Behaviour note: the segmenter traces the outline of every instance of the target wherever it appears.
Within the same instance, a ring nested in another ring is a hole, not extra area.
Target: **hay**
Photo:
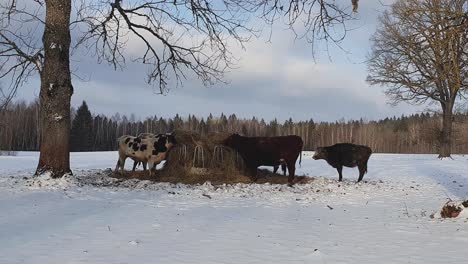
[[[443,218],[454,218],[458,217],[463,210],[467,208],[468,208],[468,200],[467,200],[460,202],[449,200],[449,201],[445,203],[440,212],[440,216]]]
[[[133,178],[165,182],[192,184],[203,183],[208,181],[214,184],[251,183],[252,181],[245,169],[245,165],[243,159],[237,152],[232,149],[222,145],[223,140],[230,136],[230,133],[217,132],[213,132],[203,137],[197,132],[185,130],[175,130],[173,133],[176,139],[177,143],[168,153],[164,167],[156,172],[153,178],[149,177],[147,172],[139,171],[126,173],[123,175],[110,175],[119,178]],[[257,183],[268,183],[287,184],[287,177],[273,173],[267,170],[258,170]],[[295,176],[295,183],[305,183],[310,182],[311,178]]]
[[[468,200],[466,200],[462,202],[462,205],[466,208],[468,208]]]
[[[245,176],[243,172],[244,167],[242,158],[233,150],[222,145],[222,141],[230,135],[229,133],[210,133],[206,136],[202,136],[194,131],[181,130],[177,130],[173,132],[178,144],[172,148],[168,155],[165,165],[161,170],[157,172],[158,177],[169,179],[179,182],[188,183],[199,183],[209,181],[216,183],[250,182],[249,177]]]
[[[459,207],[459,206],[447,203],[443,206],[443,207],[440,213],[441,217],[444,218],[456,218],[460,214],[463,209],[464,208]]]

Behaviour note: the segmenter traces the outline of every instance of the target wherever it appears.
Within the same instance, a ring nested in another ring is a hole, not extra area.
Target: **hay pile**
[[[468,200],[462,201],[463,202],[450,200],[445,203],[440,212],[437,212],[430,215],[430,218],[457,218],[461,216],[468,219],[468,213],[466,209],[468,208]]]
[[[463,209],[463,208],[460,207],[455,205],[449,204],[445,204],[447,205],[444,205],[440,213],[440,214],[442,218],[456,218],[460,214]]]
[[[202,136],[194,131],[178,130],[172,132],[176,139],[177,143],[170,151],[163,169],[157,172],[157,176],[172,182],[195,183],[199,183],[207,181],[214,183],[250,182],[250,178],[244,175],[243,171],[244,165],[243,159],[233,150],[222,145],[222,141],[232,134],[228,133],[210,133],[206,136]]]
[[[458,202],[452,201],[450,200],[443,206],[440,212],[440,216],[443,218],[454,218],[458,217],[463,210],[467,208],[468,208],[468,200],[462,202]]]

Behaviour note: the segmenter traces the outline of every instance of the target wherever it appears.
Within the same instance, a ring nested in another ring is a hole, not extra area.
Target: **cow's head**
[[[173,146],[177,144],[177,142],[175,137],[172,133],[168,133],[165,135],[166,139],[166,143],[165,145],[167,149],[171,149]]]
[[[241,137],[239,134],[235,133],[228,137],[224,140],[223,140],[222,144],[228,147],[233,148],[235,149],[238,145]]]
[[[317,148],[313,156],[313,159],[316,160],[322,159],[326,159],[328,155],[326,148],[321,147],[317,147]]]
[[[170,149],[177,143],[174,135],[173,135],[169,133],[165,134],[160,134],[156,135],[152,138],[154,141],[154,149],[155,153],[160,153],[168,151]]]

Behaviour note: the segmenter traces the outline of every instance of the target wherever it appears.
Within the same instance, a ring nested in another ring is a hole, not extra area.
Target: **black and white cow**
[[[123,136],[118,139],[119,149],[119,159],[115,169],[116,173],[120,169],[123,174],[126,157],[129,157],[136,162],[142,162],[149,164],[149,175],[152,176],[152,170],[154,170],[157,164],[166,159],[167,153],[176,143],[175,137],[171,134],[160,134],[153,137],[142,138],[126,135]],[[134,165],[133,171],[136,166]]]
[[[140,133],[137,137],[141,139],[154,138],[160,137],[160,136],[164,134],[143,133]],[[148,162],[142,161],[138,161],[134,160],[134,163],[132,171],[136,171],[135,170],[141,163],[143,167],[143,171],[146,171],[147,163]]]

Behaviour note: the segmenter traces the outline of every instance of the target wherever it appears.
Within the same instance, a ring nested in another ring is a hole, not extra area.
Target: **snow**
[[[368,182],[355,183],[358,176],[357,169],[344,169],[344,182],[337,182],[337,172],[323,161],[311,160],[312,152],[305,152],[297,174],[318,177],[313,182],[291,188],[284,185],[264,184],[243,184],[214,186],[208,183],[193,186],[132,180],[124,181],[106,177],[106,169],[115,167],[117,152],[71,153],[71,165],[74,175],[52,180],[46,175],[32,179],[39,155],[35,152],[18,152],[17,156],[0,156],[0,263],[374,263],[466,263],[466,249],[468,245],[468,210],[464,210],[456,219],[442,219],[436,215],[448,200],[456,201],[468,198],[468,164],[466,156],[455,155],[453,160],[439,160],[436,155],[411,155],[373,154],[369,163],[369,172],[363,179]],[[127,161],[126,168],[131,169],[132,162]]]
[[[58,122],[62,120],[63,118],[64,117],[58,114],[56,112],[53,117],[56,122]]]
[[[56,49],[57,49],[57,46],[59,50],[62,50],[62,45],[52,42],[50,45],[50,49],[53,49],[51,50]]]

